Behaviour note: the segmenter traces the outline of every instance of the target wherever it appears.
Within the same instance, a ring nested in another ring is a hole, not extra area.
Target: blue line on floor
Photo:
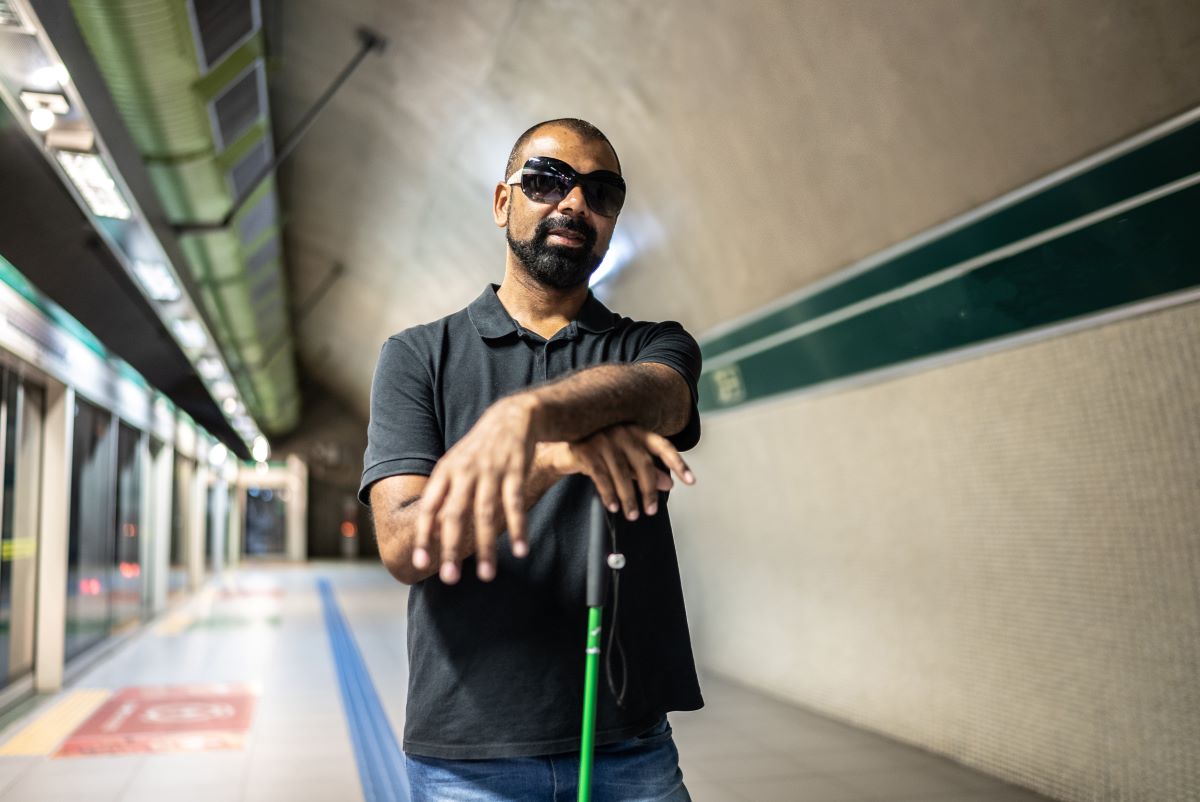
[[[365,802],[409,802],[410,794],[403,766],[404,759],[361,654],[345,619],[338,607],[330,581],[320,578],[317,583],[322,602],[325,622],[334,656],[339,685],[353,745]]]

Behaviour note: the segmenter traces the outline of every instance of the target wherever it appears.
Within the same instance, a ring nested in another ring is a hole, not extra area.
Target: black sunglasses
[[[622,177],[613,171],[599,170],[584,174],[580,174],[564,161],[548,157],[535,156],[528,159],[522,168],[507,179],[506,184],[520,184],[525,195],[531,200],[538,203],[557,204],[577,185],[581,187],[586,203],[594,213],[607,217],[614,217],[619,213],[625,198],[626,186]]]

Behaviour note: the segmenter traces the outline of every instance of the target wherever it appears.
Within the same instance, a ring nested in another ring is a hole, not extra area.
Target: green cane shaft
[[[594,756],[594,744],[598,675],[601,634],[602,607],[589,607],[586,657],[585,688],[581,750],[580,776],[578,790],[578,802],[591,802],[591,780]]]

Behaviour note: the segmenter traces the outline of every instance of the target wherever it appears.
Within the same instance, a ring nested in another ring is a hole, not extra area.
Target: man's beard
[[[536,227],[532,239],[525,241],[516,240],[506,226],[506,238],[513,253],[529,274],[541,284],[558,289],[572,289],[586,282],[598,267],[603,257],[592,253],[596,240],[596,232],[589,225],[578,219],[566,217],[551,217],[542,220]],[[547,242],[550,231],[557,228],[568,230],[581,235],[585,239],[580,247],[553,245]]]

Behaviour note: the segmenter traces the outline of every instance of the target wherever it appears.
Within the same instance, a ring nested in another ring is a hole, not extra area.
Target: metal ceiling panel
[[[262,59],[258,59],[233,82],[212,100],[210,107],[214,133],[219,149],[225,149],[247,132],[254,123],[266,116],[267,99]]]
[[[234,198],[241,198],[253,188],[252,182],[271,161],[272,157],[272,151],[269,138],[265,137],[253,147],[233,166],[229,173],[229,178]]]
[[[261,273],[280,257],[280,241],[278,237],[273,237],[249,257],[246,262],[246,273],[251,281],[256,281]]]
[[[250,38],[262,24],[259,4],[254,0],[190,0],[189,9],[197,44],[197,54],[202,70],[206,72]]]
[[[271,228],[277,224],[277,210],[275,193],[267,190],[262,196],[248,211],[243,213],[237,223],[238,233],[244,248],[251,246]]]

